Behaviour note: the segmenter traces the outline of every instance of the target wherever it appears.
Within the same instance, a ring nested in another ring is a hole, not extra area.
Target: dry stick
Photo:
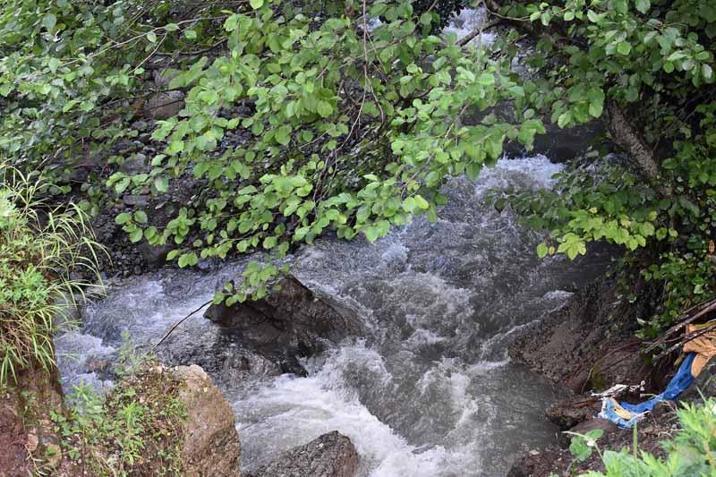
[[[209,300],[204,303],[187,315],[172,325],[169,329],[157,343],[153,347],[154,350],[167,339],[174,330],[189,318],[198,312],[214,300]]]
[[[657,354],[657,359],[670,353],[674,351],[688,342],[693,340],[710,332],[716,330],[716,324],[707,327],[702,330],[686,335],[686,337],[658,355]]]
[[[672,327],[663,334],[661,338],[658,339],[648,347],[644,352],[647,353],[666,341],[668,337],[672,335],[688,324],[693,322],[706,315],[710,312],[716,310],[716,299],[705,302],[699,305],[693,307],[688,311],[694,310],[698,310],[692,315]]]
[[[471,41],[483,33],[487,30],[497,26],[503,23],[502,20],[498,20],[480,26],[458,41],[457,44],[458,46],[463,47],[467,45]]]

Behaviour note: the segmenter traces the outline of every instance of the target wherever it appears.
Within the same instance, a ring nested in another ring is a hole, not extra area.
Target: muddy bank
[[[637,330],[637,319],[647,319],[653,312],[654,291],[644,286],[639,292],[637,300],[631,303],[621,296],[616,281],[612,279],[601,279],[579,291],[563,306],[526,330],[510,347],[510,357],[554,381],[562,383],[573,393],[605,389],[615,383],[644,383],[647,389],[663,384],[639,354],[639,341],[633,336]]]

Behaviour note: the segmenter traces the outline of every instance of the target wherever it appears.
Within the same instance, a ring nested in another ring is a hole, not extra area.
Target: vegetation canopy
[[[644,336],[655,336],[687,307],[715,295],[714,224],[716,217],[716,142],[713,45],[716,32],[716,6],[695,0],[579,0],[539,2],[483,0],[471,5],[486,12],[483,26],[463,40],[440,30],[460,1],[415,2],[392,0],[325,2],[319,5],[263,0],[182,5],[164,1],[66,2],[12,0],[0,16],[0,104],[6,113],[0,121],[0,149],[17,168],[42,171],[53,180],[46,192],[78,194],[91,214],[127,195],[152,196],[158,204],[174,188],[190,188],[191,199],[173,206],[170,216],[155,213],[139,200],[115,217],[132,241],[173,247],[168,257],[183,267],[216,257],[262,251],[263,260],[247,267],[241,287],[217,294],[217,300],[233,301],[266,295],[266,283],[279,272],[275,262],[294,248],[329,232],[347,240],[362,235],[372,242],[420,213],[433,219],[445,198],[440,189],[451,175],[475,175],[502,156],[507,142],[529,149],[548,122],[562,129],[601,119],[617,156],[601,151],[566,168],[555,191],[509,197],[513,206],[531,225],[546,230],[546,241],[537,248],[538,255],[564,254],[571,258],[587,253],[588,243],[603,240],[622,247],[641,278],[663,284],[662,306],[657,316],[643,323]],[[181,103],[179,112],[150,122],[157,152],[139,172],[122,166],[134,158],[110,146],[140,134],[132,124],[157,90]],[[480,34],[489,29],[498,31],[495,40]]]

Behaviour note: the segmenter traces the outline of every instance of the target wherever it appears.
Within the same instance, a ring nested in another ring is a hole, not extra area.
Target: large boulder
[[[358,469],[359,457],[353,444],[349,438],[336,431],[322,435],[305,445],[294,448],[280,455],[277,459],[253,472],[249,477],[354,477]]]
[[[118,441],[110,425],[110,434],[105,433],[106,426],[95,423],[86,431],[96,437],[85,442],[67,435],[62,445],[69,450],[59,472],[51,474],[66,477],[106,474],[121,470],[122,475],[149,477],[165,474],[204,477],[239,477],[240,445],[232,408],[206,373],[196,365],[170,368],[154,363],[146,363],[117,383],[103,401],[103,419],[107,422],[122,422],[128,409],[139,424],[133,427],[133,442],[141,443],[141,452],[128,459],[122,442]],[[5,475],[0,468],[0,477]]]
[[[239,438],[235,425],[235,417],[231,407],[209,376],[197,365],[176,367],[173,372],[180,382],[178,396],[187,412],[187,419],[185,423],[184,439],[181,456],[185,475],[190,476],[222,477],[239,476],[239,467],[240,447]]]
[[[223,327],[226,332],[234,335],[243,346],[262,355],[279,364],[285,372],[302,372],[296,358],[311,356],[324,350],[329,343],[336,343],[349,336],[361,334],[360,322],[355,312],[342,305],[330,297],[319,294],[309,289],[293,276],[288,276],[280,281],[274,291],[264,299],[235,304],[229,307],[223,304],[209,306],[204,317]]]

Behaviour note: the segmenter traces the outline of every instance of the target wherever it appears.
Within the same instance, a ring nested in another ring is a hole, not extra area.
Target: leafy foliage
[[[702,475],[704,476],[713,475],[713,471],[716,466],[716,401],[709,399],[702,404],[686,404],[677,412],[681,428],[674,438],[664,443],[666,457],[662,459],[645,452],[637,454],[625,449],[620,451],[606,450],[600,453],[605,469],[604,473],[592,471],[581,475],[588,477],[646,476],[653,477],[674,477]]]
[[[128,195],[151,196],[160,204],[173,189],[188,188],[194,192],[166,218],[139,202],[118,214],[116,221],[132,241],[173,248],[168,257],[182,267],[197,265],[202,260],[257,252],[263,261],[248,268],[241,285],[216,295],[241,300],[266,294],[265,282],[281,271],[276,262],[296,247],[329,232],[347,240],[361,235],[372,242],[419,213],[434,218],[445,199],[440,189],[450,175],[475,175],[502,155],[505,142],[517,142],[529,149],[536,135],[545,133],[543,118],[562,128],[604,119],[614,143],[629,159],[620,161],[600,154],[593,166],[574,166],[560,177],[555,193],[512,198],[516,208],[550,235],[537,249],[539,255],[563,254],[572,259],[587,252],[591,242],[604,241],[623,247],[643,278],[663,284],[663,307],[644,328],[644,336],[654,336],[688,306],[715,294],[716,140],[713,67],[716,11],[696,0],[558,0],[547,2],[484,1],[490,28],[503,27],[494,43],[470,46],[438,31],[457,1],[351,0],[317,5],[274,1],[214,2],[174,9],[165,2],[60,2],[13,0],[0,16],[0,105],[7,112],[0,121],[0,149],[22,170],[41,169],[54,179],[49,192],[71,192],[94,204],[91,211]],[[138,134],[127,126],[136,119],[152,75],[163,77],[160,88],[185,95],[179,114],[152,123],[154,144],[161,151],[139,172],[117,167],[128,158],[109,150],[112,143]],[[74,167],[98,156],[108,163],[77,186]]]
[[[555,192],[514,198],[513,202],[531,224],[549,230],[549,238],[536,249],[539,256],[562,253],[571,258],[587,253],[589,242],[606,241],[625,248],[628,263],[640,270],[643,279],[663,284],[662,305],[656,317],[644,325],[643,335],[652,338],[679,316],[683,309],[716,295],[716,257],[714,253],[716,210],[716,179],[714,111],[713,43],[716,36],[716,9],[695,1],[668,2],[643,0],[632,2],[624,0],[596,1],[571,1],[505,5],[501,12],[520,19],[518,28],[525,30],[524,21],[537,39],[535,54],[526,61],[540,74],[524,86],[531,102],[561,128],[581,123],[605,115],[611,137],[629,156],[628,162],[603,155],[561,173]]]
[[[170,372],[159,373],[152,370],[149,363],[145,363],[135,374],[121,382],[106,398],[87,386],[77,387],[70,399],[72,406],[67,415],[55,414],[54,419],[63,438],[62,443],[69,460],[84,473],[97,476],[162,475],[181,475],[182,462],[180,457],[184,422],[187,412],[177,394],[179,384]]]

